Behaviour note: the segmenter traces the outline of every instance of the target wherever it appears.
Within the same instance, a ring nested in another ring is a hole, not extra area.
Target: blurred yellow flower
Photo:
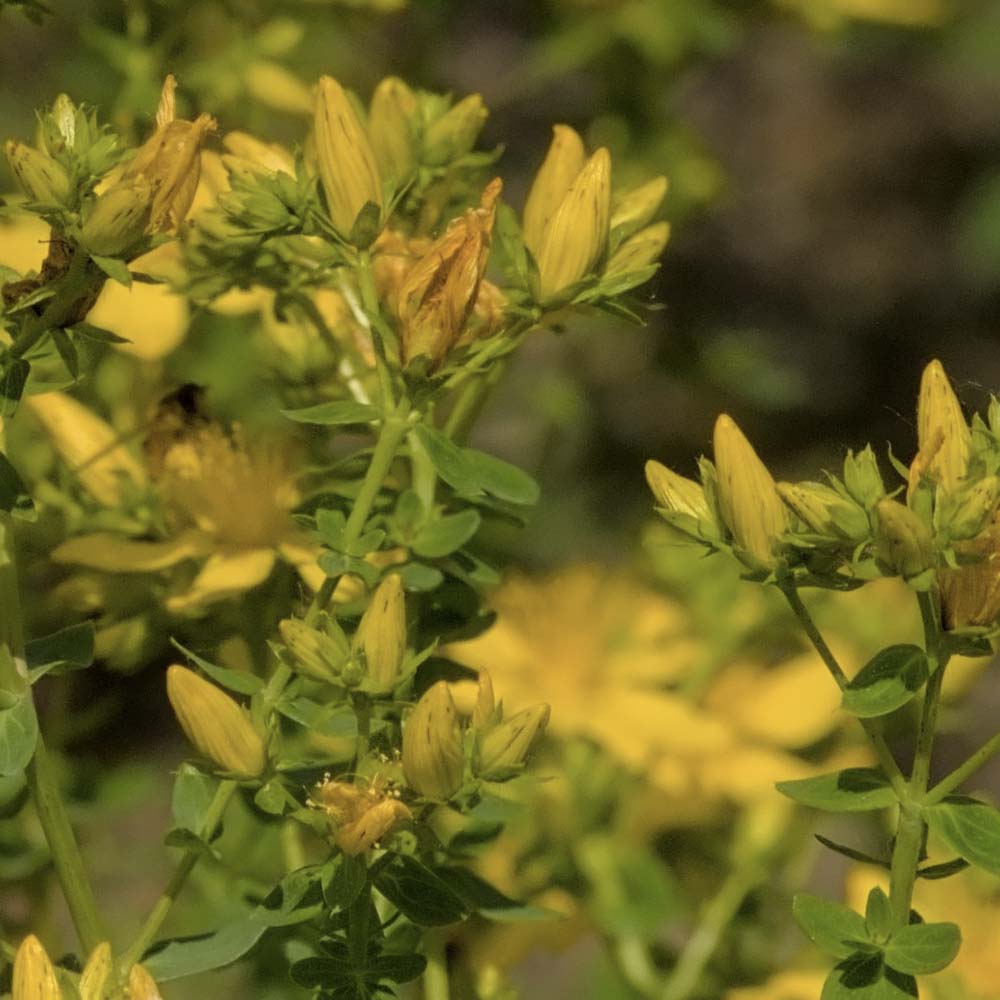
[[[820,995],[827,973],[819,970],[787,970],[774,975],[760,986],[735,988],[726,993],[726,1000],[815,1000]]]
[[[679,798],[691,795],[742,802],[774,794],[774,781],[809,775],[814,769],[790,752],[809,746],[831,733],[839,723],[837,690],[817,658],[805,654],[775,668],[741,663],[722,671],[700,706],[676,687],[703,663],[707,645],[684,606],[648,590],[627,576],[582,565],[540,581],[514,577],[493,599],[499,620],[482,636],[450,647],[449,655],[472,668],[489,670],[509,712],[543,701],[552,704],[550,732],[563,737],[581,736],[595,741],[635,773],[644,774],[661,791]],[[465,691],[466,703],[475,696]]]
[[[298,499],[285,452],[276,447],[249,446],[237,427],[231,435],[215,424],[207,424],[185,431],[164,442],[161,454],[146,450],[173,535],[162,541],[134,540],[106,531],[77,536],[59,545],[53,553],[54,560],[115,573],[162,571],[193,559],[203,561],[200,570],[187,588],[168,597],[165,606],[175,612],[202,607],[249,590],[267,579],[279,558],[292,565],[314,591],[326,576],[316,562],[318,547],[292,520],[290,514]],[[95,449],[77,440],[77,450],[88,455]],[[90,421],[112,433],[100,419],[90,414]]]

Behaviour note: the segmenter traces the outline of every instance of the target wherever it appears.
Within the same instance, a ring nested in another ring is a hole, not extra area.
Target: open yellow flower
[[[206,423],[147,439],[146,462],[164,503],[172,536],[163,540],[136,540],[105,531],[76,536],[57,547],[52,556],[56,561],[114,573],[147,573],[168,570],[192,559],[202,564],[189,586],[167,597],[167,609],[176,612],[200,608],[253,588],[268,578],[279,558],[295,567],[309,587],[317,590],[325,576],[316,561],[318,547],[293,521],[290,512],[299,500],[285,453],[276,447],[250,446],[237,427],[230,436],[218,424]],[[91,432],[83,436],[66,422],[56,427],[51,420],[46,427],[64,458],[73,466],[81,466],[116,435],[101,419],[85,410]],[[57,396],[64,405],[73,401]]]

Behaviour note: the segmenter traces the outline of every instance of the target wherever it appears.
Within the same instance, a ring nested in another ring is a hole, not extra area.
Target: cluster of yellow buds
[[[374,90],[366,122],[354,100],[334,78],[324,75],[317,84],[313,126],[317,165],[330,219],[340,237],[367,247],[378,234],[395,191],[402,189],[418,167],[439,168],[457,160],[472,149],[488,113],[480,95],[472,94],[453,105],[432,95],[414,93],[405,82],[392,76],[381,81]],[[362,212],[367,211],[371,217],[362,220]]]
[[[343,781],[326,779],[318,785],[309,801],[312,806],[323,810],[329,818],[334,832],[334,842],[348,856],[358,855],[377,845],[394,829],[413,818],[410,809],[390,790],[385,790],[383,781],[377,776],[367,788]]]
[[[668,523],[713,548],[729,547],[754,572],[779,575],[805,573],[813,584],[836,586],[856,584],[877,575],[898,575],[916,590],[939,589],[945,625],[951,629],[994,629],[1000,621],[1000,402],[991,405],[988,423],[977,415],[969,424],[942,365],[935,359],[923,371],[917,407],[918,452],[908,468],[897,466],[905,475],[905,488],[887,491],[871,447],[846,455],[842,479],[829,475],[829,482],[776,483],[749,442],[729,416],[720,416],[715,427],[715,464],[701,460],[701,484],[677,475],[657,462],[647,463],[647,479]]]
[[[125,985],[120,984],[109,942],[103,942],[92,951],[74,988],[68,984],[64,992],[57,973],[42,944],[36,936],[30,935],[22,941],[15,955],[13,971],[11,1000],[61,1000],[70,995],[83,1000],[161,1000],[161,995],[155,982],[146,969],[138,964],[131,967]]]
[[[407,649],[407,630],[405,596],[401,576],[390,572],[381,581],[374,591],[353,637],[350,641],[336,620],[328,615],[321,616],[314,626],[298,619],[285,619],[278,625],[281,637],[289,652],[293,668],[304,676],[320,682],[338,684],[374,695],[391,694],[406,677]]]
[[[219,688],[188,668],[173,664],[167,671],[167,693],[176,716],[187,738],[201,754],[223,771],[241,779],[254,779],[262,774],[267,764],[267,754],[264,740],[243,708]]]
[[[91,253],[101,256],[122,256],[133,252],[147,234],[176,233],[192,205],[201,173],[201,147],[205,137],[217,127],[214,120],[209,114],[201,114],[193,122],[176,118],[176,80],[169,75],[164,83],[156,116],[156,128],[153,134],[139,149],[120,177],[97,197],[83,223],[80,236],[82,245]]]
[[[492,680],[488,672],[484,670],[480,672],[476,702],[469,725],[475,734],[475,747],[473,757],[473,773],[484,780],[500,781],[513,776],[522,769],[530,752],[544,733],[550,717],[550,706],[542,702],[522,710],[505,719],[502,705],[495,702]]]
[[[531,751],[543,734],[550,716],[548,704],[533,705],[505,719],[502,705],[496,702],[490,674],[485,670],[480,672],[475,705],[468,719],[462,720],[448,683],[440,680],[424,693],[404,725],[402,763],[408,783],[418,793],[430,799],[446,801],[456,794],[465,783],[467,755],[472,776],[489,781],[504,781],[516,775],[523,767]]]
[[[579,282],[599,271],[606,278],[619,278],[640,272],[658,258],[670,235],[667,223],[649,224],[668,190],[666,178],[658,177],[623,195],[613,204],[610,154],[606,148],[600,148],[588,158],[580,135],[568,125],[555,125],[551,146],[531,186],[523,213],[523,238],[538,267],[538,298],[542,303],[556,302],[572,296]]]

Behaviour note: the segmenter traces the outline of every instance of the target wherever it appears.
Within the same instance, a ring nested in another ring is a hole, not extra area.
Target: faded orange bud
[[[138,151],[123,173],[123,180],[141,178],[148,182],[153,192],[149,231],[154,233],[178,231],[195,197],[201,170],[200,148],[207,134],[216,128],[216,121],[208,114],[199,115],[193,122],[175,118],[174,94],[177,84],[172,75],[165,80],[157,115],[157,129]]]
[[[502,188],[502,181],[497,177],[485,188],[478,208],[468,210],[459,218],[454,220],[410,271],[399,293],[398,313],[401,324],[401,361],[405,367],[421,356],[426,357],[432,370],[440,364],[462,335],[476,305],[488,258],[497,202]]]
[[[378,779],[368,790],[343,781],[325,780],[315,790],[311,804],[327,813],[335,829],[335,842],[344,853],[352,856],[360,854],[374,846],[400,823],[412,819],[412,814],[405,804],[392,796],[380,793]]]

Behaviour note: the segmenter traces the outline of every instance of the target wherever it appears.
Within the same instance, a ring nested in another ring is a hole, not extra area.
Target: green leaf
[[[918,996],[917,985],[913,978],[885,966],[880,953],[856,953],[838,964],[830,973],[824,985],[820,1000],[915,1000]]]
[[[98,343],[107,344],[113,344],[132,343],[129,339],[116,334],[109,330],[94,325],[88,322],[80,322],[65,329],[70,333]]]
[[[856,812],[882,809],[895,805],[898,800],[887,778],[879,770],[868,768],[851,768],[806,779],[785,781],[776,784],[777,790],[797,802],[813,808],[841,812]]]
[[[893,923],[893,913],[889,898],[881,888],[877,886],[872,888],[868,896],[866,905],[865,922],[868,933],[868,939],[875,942],[882,942],[888,939]]]
[[[416,554],[425,558],[438,558],[446,556],[460,548],[474,536],[480,526],[481,518],[477,511],[470,508],[456,514],[442,516],[423,527],[414,539],[411,547]]]
[[[955,858],[950,861],[932,865],[928,865],[917,870],[917,877],[929,880],[937,880],[950,877],[964,870],[969,867],[969,863],[963,858]]]
[[[366,424],[380,418],[381,413],[378,407],[350,400],[337,400],[302,408],[282,410],[283,415],[296,422],[320,425],[347,425]]]
[[[85,622],[69,626],[47,636],[26,643],[25,654],[32,682],[49,672],[54,671],[62,672],[87,668],[93,663],[95,651],[95,631],[92,623]]]
[[[961,932],[956,924],[948,922],[934,923],[913,923],[901,928],[894,933],[885,948],[885,960],[887,965],[903,974],[924,975],[937,972],[948,966],[957,955],[961,944]]]
[[[77,350],[72,341],[65,331],[59,328],[53,328],[50,332],[56,349],[68,372],[74,380],[79,379],[79,362]]]
[[[165,982],[217,969],[236,962],[251,949],[270,927],[287,925],[289,917],[279,911],[270,911],[263,907],[257,908],[210,934],[193,939],[173,941],[143,960],[143,964],[157,982]],[[300,923],[318,916],[322,911],[321,904],[310,908],[295,911],[293,923]]]
[[[293,802],[289,803],[289,797],[279,777],[273,777],[254,794],[254,803],[265,813],[278,816],[282,815],[287,805],[297,805]]]
[[[925,683],[929,675],[929,666],[926,654],[919,646],[901,644],[887,647],[874,656],[848,684],[843,693],[843,708],[857,717],[866,718],[881,716],[896,710],[911,700]]]
[[[8,513],[25,520],[35,520],[35,509],[30,493],[14,467],[4,454],[0,451],[0,512]]]
[[[381,980],[386,980],[399,984],[409,982],[422,975],[428,962],[424,956],[416,954],[401,954],[383,953],[372,960],[369,964],[369,968],[373,976]]]
[[[472,474],[482,489],[499,499],[520,505],[533,505],[537,503],[540,495],[540,489],[536,481],[520,468],[484,452],[473,449],[464,449],[465,456],[472,469]]]
[[[378,891],[414,923],[423,926],[443,926],[457,922],[468,916],[468,909],[460,897],[437,875],[415,859],[406,855],[396,855],[377,875],[374,883]]]
[[[925,810],[924,815],[932,832],[953,850],[972,864],[1000,876],[1000,812],[992,806],[971,798],[955,796]]]
[[[7,361],[0,373],[0,418],[10,418],[15,412],[18,404],[23,394],[30,371],[30,365],[24,358],[15,358]]]
[[[363,858],[341,854],[331,859],[323,868],[321,882],[324,900],[329,907],[347,910],[359,897],[367,882],[368,872]]]
[[[439,431],[424,424],[418,424],[415,428],[415,433],[427,451],[433,465],[443,480],[460,494],[467,496],[476,496],[482,492],[474,469],[464,450]]]
[[[127,288],[131,287],[132,277],[125,262],[118,258],[98,255],[91,255],[91,259],[108,277]]]
[[[0,711],[0,778],[19,773],[26,767],[33,755],[38,735],[38,723],[30,691],[22,692],[14,703]]]
[[[890,865],[889,861],[881,859],[867,853],[836,842],[819,834],[814,834],[814,838],[824,846],[833,851],[853,860],[889,869]]]
[[[217,779],[204,774],[192,765],[186,763],[181,765],[177,772],[172,791],[171,802],[172,817],[176,828],[187,830],[197,835],[203,831],[207,812],[214,797],[218,784]]]
[[[445,881],[448,885],[465,903],[469,908],[492,920],[503,922],[529,921],[556,918],[557,914],[552,911],[518,902],[502,893],[471,870],[457,866],[436,866],[432,870]]]
[[[181,652],[200,669],[221,686],[244,695],[253,695],[262,689],[265,684],[264,680],[256,675],[245,671],[239,671],[221,667],[211,663],[181,644],[178,640],[171,638],[170,643]]]
[[[806,936],[823,951],[837,958],[846,959],[857,952],[859,943],[869,942],[869,937],[864,917],[844,905],[806,893],[795,895],[793,902],[793,915]]]

